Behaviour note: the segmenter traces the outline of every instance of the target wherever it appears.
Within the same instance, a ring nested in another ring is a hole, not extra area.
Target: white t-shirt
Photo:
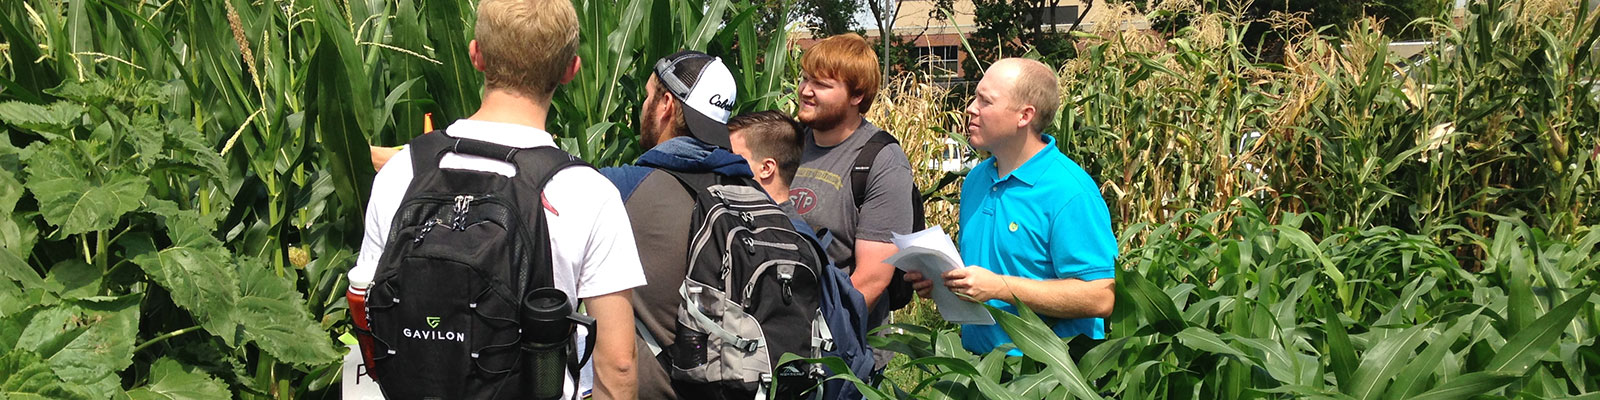
[[[612,183],[592,168],[568,168],[557,173],[547,184],[544,192],[549,208],[545,209],[553,260],[554,286],[568,295],[569,304],[577,304],[578,299],[595,297],[642,286],[646,283],[629,221],[618,191]],[[393,157],[375,177],[366,211],[364,238],[356,265],[350,272],[353,281],[371,281],[390,232],[392,220],[413,177],[411,152],[403,149]],[[528,126],[462,119],[455,122],[444,131],[451,137],[468,138],[521,148],[556,146],[548,132]],[[507,176],[516,176],[514,165],[496,160],[450,152],[439,162],[442,168],[467,169],[492,172]],[[566,399],[574,392],[574,380],[569,375],[565,387]],[[581,350],[588,334],[579,328],[578,344]]]

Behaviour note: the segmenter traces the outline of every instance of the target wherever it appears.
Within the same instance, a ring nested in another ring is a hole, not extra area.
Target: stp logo
[[[789,199],[795,207],[798,214],[806,214],[815,208],[817,200],[816,194],[808,188],[796,188],[791,189]]]

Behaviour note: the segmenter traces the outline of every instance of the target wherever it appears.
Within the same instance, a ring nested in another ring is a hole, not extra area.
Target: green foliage
[[[814,1],[796,1],[790,14],[793,18],[809,27],[815,36],[823,37],[853,32],[860,28],[854,25],[855,14],[862,9],[862,0],[813,0]]]
[[[1595,395],[1600,385],[1590,372],[1600,366],[1594,344],[1600,300],[1595,294],[1600,217],[1593,206],[1600,182],[1591,151],[1600,122],[1592,80],[1600,71],[1592,56],[1600,21],[1584,8],[1476,1],[1463,25],[1435,19],[1419,23],[1441,41],[1416,62],[1388,54],[1389,37],[1371,22],[1358,22],[1338,36],[1297,23],[1282,64],[1257,63],[1246,32],[1260,21],[1234,14],[1198,14],[1207,21],[1164,38],[1097,30],[1080,57],[1061,66],[1064,107],[1052,132],[1065,152],[1100,181],[1120,234],[1116,306],[1106,340],[1062,339],[1041,347],[1031,338],[1016,343],[1029,357],[1003,357],[1004,348],[979,356],[961,352],[954,330],[906,327],[877,344],[905,355],[875,389],[890,398],[1085,398],[1071,386],[1089,385],[1092,395],[1119,398],[1560,398]],[[1014,337],[1043,329],[1021,317],[998,318]],[[1065,348],[1081,377],[1062,377],[1065,366],[1049,354]],[[897,108],[880,114],[905,119],[927,114]],[[959,126],[939,125],[926,130],[958,131]]]
[[[172,359],[161,359],[151,365],[149,378],[150,384],[146,386],[127,391],[127,398],[134,400],[181,400],[188,399],[199,400],[225,398],[229,396],[226,385],[191,367],[187,367]]]
[[[1020,398],[1146,398],[1332,397],[1337,398],[1441,398],[1592,395],[1600,381],[1586,373],[1596,362],[1581,349],[1593,342],[1600,303],[1591,271],[1600,264],[1589,258],[1600,229],[1567,241],[1541,236],[1509,219],[1494,237],[1473,240],[1494,258],[1493,271],[1584,258],[1551,271],[1550,278],[1516,279],[1507,274],[1462,272],[1448,253],[1423,237],[1379,229],[1344,228],[1306,247],[1295,238],[1308,235],[1304,223],[1319,216],[1286,215],[1274,225],[1255,204],[1245,201],[1238,207],[1210,213],[1180,212],[1172,224],[1132,226],[1121,239],[1148,235],[1145,245],[1128,250],[1119,264],[1118,303],[1105,341],[1055,337],[1038,317],[1024,307],[1020,315],[990,310],[1027,357],[1004,357],[1010,345],[978,357],[961,351],[955,330],[931,331],[908,326],[879,343],[911,358],[901,368],[919,369],[926,377],[909,389],[887,383],[874,389],[880,396],[905,398],[1012,398],[1024,393],[1048,393]],[[1393,259],[1409,261],[1393,267],[1340,268],[1363,296],[1352,303],[1338,298],[1335,281],[1316,260],[1323,257],[1338,265],[1355,260]],[[1520,288],[1548,295],[1550,301],[1534,301],[1527,324],[1513,322],[1517,302],[1506,291]]]
[[[367,146],[400,144],[421,133],[425,113],[441,128],[477,110],[483,81],[467,57],[475,16],[474,2],[420,0],[261,2],[214,0],[160,3],[44,0],[0,3],[0,180],[0,366],[0,398],[287,398],[336,396],[342,347],[333,340],[348,331],[344,276],[355,260],[372,176]],[[580,2],[582,73],[558,93],[550,126],[562,147],[602,166],[630,162],[639,152],[632,128],[645,80],[657,58],[686,47],[721,55],[740,79],[739,110],[774,109],[785,102],[793,71],[786,31],[756,28],[756,21],[782,28],[787,19],[759,14],[775,6],[726,1],[640,0]]]
[[[1075,41],[1063,27],[1042,24],[1035,15],[1037,9],[1051,6],[1058,3],[1050,0],[974,0],[974,17],[979,26],[971,31],[966,50],[970,53],[963,62],[962,68],[967,79],[976,81],[981,75],[985,67],[979,63],[1010,57],[1029,55],[1050,65],[1058,65],[1067,60],[1077,56]],[[1087,14],[1087,10],[1081,10],[1075,20]],[[1093,6],[1095,2],[1088,2],[1089,6]]]

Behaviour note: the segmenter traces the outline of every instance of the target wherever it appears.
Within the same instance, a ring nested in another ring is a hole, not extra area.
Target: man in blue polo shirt
[[[1111,314],[1114,302],[1114,263],[1118,247],[1111,229],[1109,212],[1094,180],[1079,166],[1057,149],[1054,138],[1041,132],[1052,123],[1059,104],[1059,91],[1053,70],[1038,61],[1016,58],[1000,60],[988,69],[978,85],[973,102],[967,107],[969,143],[994,155],[970,171],[961,190],[959,251],[970,266],[944,273],[945,284],[951,291],[1014,313],[1017,308],[1010,303],[1018,300],[1042,316],[1060,338],[1081,335],[1096,339],[1105,338],[1105,318]],[[961,325],[962,345],[971,352],[985,353],[1013,341],[998,325]],[[931,293],[932,283],[913,271],[905,276],[925,298]]]

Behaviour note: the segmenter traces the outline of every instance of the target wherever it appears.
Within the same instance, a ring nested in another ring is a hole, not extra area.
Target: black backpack
[[[657,355],[673,380],[673,388],[680,398],[707,399],[749,399],[769,389],[771,398],[796,398],[817,386],[821,371],[818,365],[795,363],[777,365],[785,352],[815,359],[831,338],[819,309],[822,298],[819,274],[827,266],[826,255],[803,234],[797,232],[787,215],[750,178],[735,178],[712,174],[690,174],[661,170],[674,176],[695,198],[687,277],[683,282],[674,343]]]
[[[569,365],[557,366],[559,375],[531,373],[529,363],[542,358],[526,356],[522,348],[525,329],[531,338],[551,333],[554,325],[525,326],[524,297],[553,290],[552,256],[542,198],[543,186],[561,169],[589,165],[554,147],[519,149],[476,140],[453,138],[438,131],[418,137],[409,143],[415,174],[395,215],[366,303],[374,350],[372,371],[387,399],[516,399],[561,396],[564,373],[576,379],[578,366],[569,323],[556,344]],[[439,159],[451,152],[506,161],[518,167],[515,178],[484,171],[439,168]],[[592,338],[583,358],[592,353]]]
[[[895,137],[883,130],[878,130],[867,142],[858,154],[853,164],[850,175],[855,205],[858,209],[864,205],[871,169],[878,154],[886,145],[899,143]],[[898,310],[908,305],[916,292],[904,278],[905,272],[895,267],[893,277],[885,292],[885,297],[889,302],[890,310]],[[913,221],[913,232],[920,231],[926,228],[924,205],[924,199],[920,191],[913,187],[912,199]]]

